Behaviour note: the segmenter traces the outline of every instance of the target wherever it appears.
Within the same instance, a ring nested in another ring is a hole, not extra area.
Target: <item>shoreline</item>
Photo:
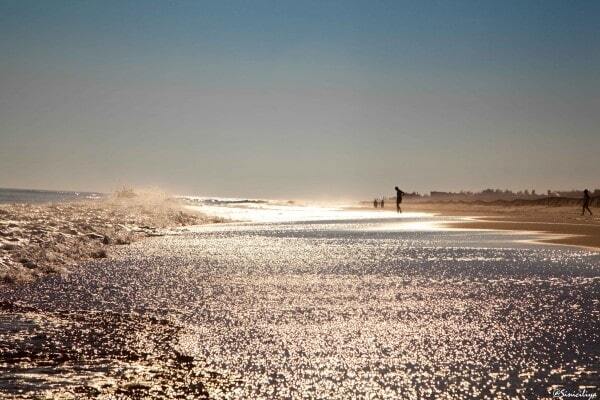
[[[451,228],[497,230],[502,231],[527,232],[541,235],[534,242],[545,244],[550,244],[574,246],[600,252],[600,210],[596,207],[592,208],[593,216],[581,216],[581,209],[576,206],[549,207],[538,205],[521,205],[496,203],[478,204],[445,202],[435,203],[408,203],[402,203],[402,210],[409,212],[427,212],[436,214],[442,217],[470,217],[470,219],[459,221],[449,221],[443,222],[443,226]],[[395,210],[395,203],[387,201],[385,210]],[[372,208],[367,205],[361,208]]]
[[[113,196],[98,200],[87,200],[36,204],[26,203],[0,204],[0,285],[30,282],[47,275],[67,272],[79,263],[92,259],[110,257],[111,247],[129,244],[142,238],[167,234],[176,228],[222,222],[219,218],[207,216],[191,209],[181,202],[161,194],[145,193],[131,198]],[[492,230],[530,233],[538,237],[529,241],[535,243],[575,246],[596,252],[600,251],[600,211],[594,206],[595,215],[582,217],[578,208],[570,206],[555,207],[491,203],[480,204],[443,202],[437,203],[402,203],[403,212],[427,212],[443,217],[468,217],[461,220],[441,221],[442,226],[450,228]],[[385,211],[395,211],[395,203],[387,202]],[[362,205],[355,209],[373,209],[368,206]]]

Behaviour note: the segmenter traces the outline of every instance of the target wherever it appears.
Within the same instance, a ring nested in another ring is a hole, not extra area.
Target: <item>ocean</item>
[[[226,217],[241,217],[245,221],[187,227],[180,232],[112,248],[111,258],[85,263],[67,276],[52,276],[29,285],[13,286],[0,293],[0,352],[20,362],[0,363],[0,394],[51,397],[67,392],[98,394],[106,397],[133,387],[138,395],[169,398],[169,391],[195,398],[231,399],[328,398],[334,399],[365,398],[398,399],[431,398],[475,399],[490,398],[541,398],[560,388],[576,393],[583,387],[597,391],[599,360],[598,299],[600,295],[600,255],[583,249],[533,243],[534,234],[444,228],[442,218],[429,214],[310,207],[252,200],[190,199],[191,206]]]
[[[55,191],[46,190],[24,189],[0,188],[0,204],[15,203],[44,203],[57,202],[72,201],[86,199],[98,199],[104,196],[104,194],[96,192]]]

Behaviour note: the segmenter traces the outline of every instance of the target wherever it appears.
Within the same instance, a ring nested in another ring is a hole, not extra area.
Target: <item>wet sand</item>
[[[458,221],[454,220],[446,223],[447,227],[477,229],[508,230],[526,232],[539,232],[552,235],[538,237],[538,240],[548,243],[581,246],[600,252],[600,208],[592,208],[593,216],[581,216],[581,208],[573,207],[517,206],[468,204],[462,203],[411,203],[407,202],[402,205],[403,212],[430,212],[443,216],[449,216],[474,217],[471,219]],[[395,209],[395,204],[388,203],[385,208],[389,210]]]

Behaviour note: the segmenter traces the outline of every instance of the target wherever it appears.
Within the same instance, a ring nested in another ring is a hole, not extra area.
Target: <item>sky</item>
[[[600,109],[600,1],[254,1],[0,0],[0,187],[110,191],[123,185],[158,187],[175,193],[214,196],[339,199],[362,198],[393,194],[396,184],[406,191],[504,189],[562,189],[599,187]]]

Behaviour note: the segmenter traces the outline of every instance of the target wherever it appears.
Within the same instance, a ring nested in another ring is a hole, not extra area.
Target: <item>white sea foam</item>
[[[23,203],[19,204],[0,204],[0,285],[4,282],[24,282],[50,273],[63,272],[67,266],[91,258],[107,258],[108,246],[115,244],[127,244],[142,236],[154,236],[165,233],[165,228],[209,222],[209,220],[198,214],[184,213],[180,204],[159,193],[149,193],[131,198],[106,198],[101,201],[73,201],[50,204]]]

